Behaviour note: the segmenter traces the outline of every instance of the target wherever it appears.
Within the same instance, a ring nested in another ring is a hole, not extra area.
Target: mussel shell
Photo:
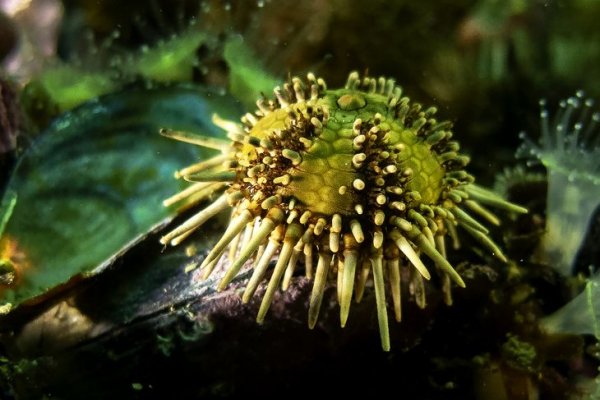
[[[307,396],[315,389],[316,377],[324,377],[324,392],[334,394],[341,378],[356,381],[373,374],[382,374],[382,384],[375,392],[388,390],[401,380],[408,386],[408,377],[390,379],[402,363],[400,358],[383,355],[378,344],[377,320],[372,311],[375,300],[372,292],[352,308],[352,321],[343,330],[340,326],[335,287],[327,288],[320,321],[314,330],[307,329],[306,316],[311,284],[305,277],[294,277],[288,292],[277,294],[272,308],[263,326],[256,324],[255,319],[261,300],[254,300],[247,305],[242,304],[239,292],[247,282],[252,271],[242,275],[223,292],[214,291],[219,276],[201,282],[199,271],[185,274],[185,266],[191,261],[202,259],[222,229],[221,224],[214,224],[193,237],[199,252],[195,259],[186,255],[184,246],[164,248],[158,242],[161,232],[155,231],[120,256],[113,268],[64,291],[50,301],[11,313],[0,323],[0,344],[9,360],[3,377],[17,398],[36,398],[45,394],[64,399],[143,398],[158,398],[174,395],[184,398],[235,397],[245,393],[260,394],[269,398],[290,390]],[[407,305],[402,329],[394,329],[392,335],[398,354],[417,345],[430,326],[434,304],[422,311],[413,303]],[[349,393],[355,386],[341,386],[341,393]],[[418,351],[407,357],[406,362],[420,356]],[[257,294],[261,297],[265,287],[260,287]]]
[[[172,218],[177,210],[163,207],[162,200],[181,189],[181,183],[173,178],[173,171],[202,158],[204,154],[160,136],[159,129],[166,127],[217,136],[223,133],[211,123],[212,113],[218,113],[232,118],[239,113],[237,103],[218,91],[194,86],[174,86],[153,89],[133,88],[93,100],[57,118],[20,159],[12,174],[2,201],[5,206],[16,195],[16,202],[2,235],[3,240],[10,243],[25,258],[16,285],[0,289],[0,305],[40,301],[38,297],[69,281],[75,282],[81,275],[88,277],[99,273],[112,264],[111,257],[143,235],[154,226]],[[5,213],[10,208],[3,206]]]

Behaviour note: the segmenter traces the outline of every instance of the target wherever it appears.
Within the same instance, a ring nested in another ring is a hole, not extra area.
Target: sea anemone
[[[220,197],[181,225],[161,238],[163,244],[177,245],[208,220],[222,211],[233,208],[231,220],[225,232],[200,265],[205,278],[211,274],[228,247],[230,262],[218,286],[221,291],[234,279],[252,256],[257,260],[241,300],[248,302],[265,277],[270,261],[279,253],[258,313],[257,322],[263,321],[279,285],[286,289],[302,254],[307,277],[314,278],[308,313],[309,328],[315,327],[328,278],[336,280],[341,324],[346,325],[352,296],[359,302],[372,271],[381,341],[384,351],[390,349],[386,304],[385,281],[389,284],[396,321],[401,319],[401,281],[406,280],[418,306],[425,307],[424,280],[432,277],[419,253],[423,253],[435,263],[447,303],[451,303],[450,282],[464,288],[464,281],[447,260],[445,238],[449,236],[457,243],[456,226],[460,227],[502,261],[507,259],[488,235],[488,229],[471,216],[471,212],[496,225],[500,222],[483,204],[521,213],[526,210],[473,183],[474,177],[464,170],[470,158],[459,153],[459,144],[452,139],[451,122],[435,120],[436,107],[424,108],[403,95],[393,79],[364,77],[353,71],[342,89],[328,90],[324,81],[309,73],[305,81],[295,77],[274,90],[275,99],[262,98],[257,101],[258,111],[243,116],[242,125],[214,117],[215,123],[225,129],[230,140],[211,138],[183,132],[163,131],[164,135],[201,146],[221,150],[222,154],[178,171],[177,176],[197,183],[165,202],[170,204],[188,197],[196,200],[218,191],[224,191]],[[318,264],[313,274],[314,258]]]
[[[542,239],[539,254],[540,260],[551,265],[564,275],[571,275],[576,255],[586,231],[593,212],[600,202],[600,136],[597,129],[600,113],[592,111],[593,100],[585,99],[583,91],[578,91],[574,96],[560,102],[559,111],[551,119],[544,100],[540,102],[541,137],[538,144],[531,141],[524,132],[520,135],[524,142],[517,154],[531,159],[529,164],[540,162],[546,167],[548,183],[546,214],[546,231]]]
[[[193,20],[184,31],[167,39],[158,41],[151,47],[143,44],[138,51],[124,55],[115,55],[112,41],[121,35],[116,31],[97,48],[90,43],[91,49],[85,54],[68,63],[56,62],[46,68],[27,85],[26,92],[28,96],[40,96],[40,92],[45,94],[62,111],[71,109],[90,99],[113,92],[126,85],[143,79],[149,87],[151,83],[169,83],[190,81],[198,64],[197,52],[201,45],[209,41],[208,35],[199,30]]]

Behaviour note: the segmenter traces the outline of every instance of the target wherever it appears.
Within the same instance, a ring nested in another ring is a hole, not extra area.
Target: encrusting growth
[[[421,258],[423,253],[432,261],[441,280],[447,303],[451,303],[450,283],[465,287],[463,280],[446,259],[446,235],[457,244],[456,225],[462,228],[501,260],[506,258],[488,235],[488,229],[471,215],[476,215],[497,226],[500,220],[483,206],[487,205],[511,211],[526,212],[523,208],[508,202],[491,192],[473,184],[474,178],[463,169],[470,159],[458,153],[459,143],[452,140],[451,123],[436,121],[436,107],[425,108],[409,100],[392,79],[364,77],[353,71],[343,89],[328,90],[325,83],[310,73],[305,81],[295,77],[274,90],[275,99],[262,98],[257,101],[258,111],[243,116],[241,125],[214,117],[214,122],[227,131],[228,141],[180,132],[164,131],[165,136],[223,151],[221,155],[179,171],[178,176],[197,183],[183,195],[175,195],[176,201],[190,195],[197,199],[219,190],[225,189],[219,198],[161,239],[161,243],[176,245],[217,213],[233,208],[230,224],[200,266],[207,278],[228,249],[230,263],[218,287],[221,291],[234,279],[250,258],[254,257],[253,273],[241,298],[248,303],[261,281],[269,280],[257,318],[259,324],[263,321],[278,287],[287,288],[299,260],[303,258],[306,275],[314,280],[308,315],[309,328],[315,326],[326,286],[330,278],[336,279],[341,325],[346,325],[352,298],[360,302],[369,276],[373,279],[382,347],[390,350],[385,285],[389,285],[395,319],[401,320],[401,281],[406,278],[420,308],[425,306],[423,284],[432,274]],[[276,264],[269,278],[267,272],[270,262],[278,252]]]

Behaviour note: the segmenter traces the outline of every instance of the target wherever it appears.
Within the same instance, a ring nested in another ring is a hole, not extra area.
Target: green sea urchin
[[[448,234],[456,242],[456,225],[463,228],[501,260],[506,258],[489,237],[487,228],[465,211],[470,210],[494,225],[500,220],[480,204],[484,204],[519,212],[525,210],[474,184],[474,178],[463,169],[470,159],[458,153],[459,143],[452,140],[451,123],[436,121],[436,107],[423,109],[421,105],[410,101],[392,79],[363,77],[353,71],[343,89],[329,90],[323,80],[309,73],[306,82],[294,77],[274,91],[275,99],[258,99],[258,112],[245,114],[241,125],[214,117],[215,122],[228,132],[229,141],[164,130],[164,135],[206,147],[222,150],[222,154],[179,171],[178,176],[198,183],[170,199],[167,203],[190,196],[201,198],[215,191],[226,190],[218,199],[162,238],[161,243],[176,245],[217,213],[233,207],[231,221],[224,234],[200,265],[204,278],[209,276],[228,247],[231,262],[218,287],[223,290],[240,271],[250,257],[257,255],[253,273],[243,295],[243,301],[248,302],[265,276],[270,261],[279,250],[279,255],[260,306],[257,321],[262,322],[279,284],[286,288],[302,253],[307,276],[313,277],[313,258],[317,259],[308,317],[310,327],[315,326],[328,277],[336,276],[341,325],[346,323],[353,294],[360,300],[372,270],[381,340],[384,351],[390,349],[385,293],[385,279],[389,283],[396,321],[401,319],[401,277],[408,277],[418,305],[425,307],[423,279],[430,280],[430,272],[419,256],[423,252],[434,262],[441,279],[447,302],[451,303],[450,290],[451,281],[464,288],[465,283],[446,259],[445,238]],[[408,273],[400,273],[406,266]]]

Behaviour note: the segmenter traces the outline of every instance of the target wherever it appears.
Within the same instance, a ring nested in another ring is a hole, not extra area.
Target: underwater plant
[[[592,99],[585,99],[583,91],[578,91],[574,96],[560,102],[558,111],[552,119],[543,99],[540,103],[541,136],[538,144],[534,143],[524,132],[519,135],[525,141],[516,154],[529,159],[529,164],[540,163],[546,167],[548,183],[546,214],[546,231],[542,239],[539,255],[540,260],[551,265],[564,275],[571,275],[577,252],[581,244],[593,212],[600,202],[600,149],[597,125],[600,120],[600,113],[592,111],[594,103]]]
[[[242,297],[244,303],[248,302],[265,276],[270,260],[279,251],[277,262],[266,289],[257,318],[259,324],[263,321],[279,285],[286,289],[302,252],[307,276],[313,278],[313,254],[318,258],[309,308],[309,327],[315,327],[329,274],[336,275],[341,326],[346,324],[353,293],[359,302],[372,270],[381,342],[384,350],[390,349],[385,292],[385,279],[390,285],[396,321],[401,319],[401,281],[406,278],[419,306],[425,307],[424,280],[432,278],[419,253],[423,253],[433,260],[440,276],[447,303],[451,302],[450,281],[463,288],[466,284],[446,259],[445,236],[456,239],[456,226],[460,226],[499,259],[505,261],[505,256],[488,235],[488,229],[468,213],[473,212],[494,225],[500,220],[481,204],[518,212],[527,212],[522,207],[509,203],[492,192],[473,184],[474,178],[464,170],[470,158],[458,153],[459,143],[452,139],[451,122],[437,122],[435,106],[425,109],[404,95],[393,79],[362,77],[353,71],[343,89],[329,90],[323,80],[309,73],[306,82],[296,77],[274,90],[275,99],[260,98],[257,102],[258,110],[242,117],[243,126],[214,116],[214,122],[227,131],[230,141],[181,132],[164,130],[163,135],[201,146],[221,150],[221,154],[178,171],[176,175],[197,183],[164,203],[168,204],[189,197],[197,199],[225,189],[220,197],[181,225],[161,238],[163,244],[177,245],[208,220],[222,211],[233,208],[231,221],[224,234],[200,265],[205,279],[211,274],[228,247],[231,263],[217,288],[222,290],[236,277],[249,258],[256,254],[256,265]]]

